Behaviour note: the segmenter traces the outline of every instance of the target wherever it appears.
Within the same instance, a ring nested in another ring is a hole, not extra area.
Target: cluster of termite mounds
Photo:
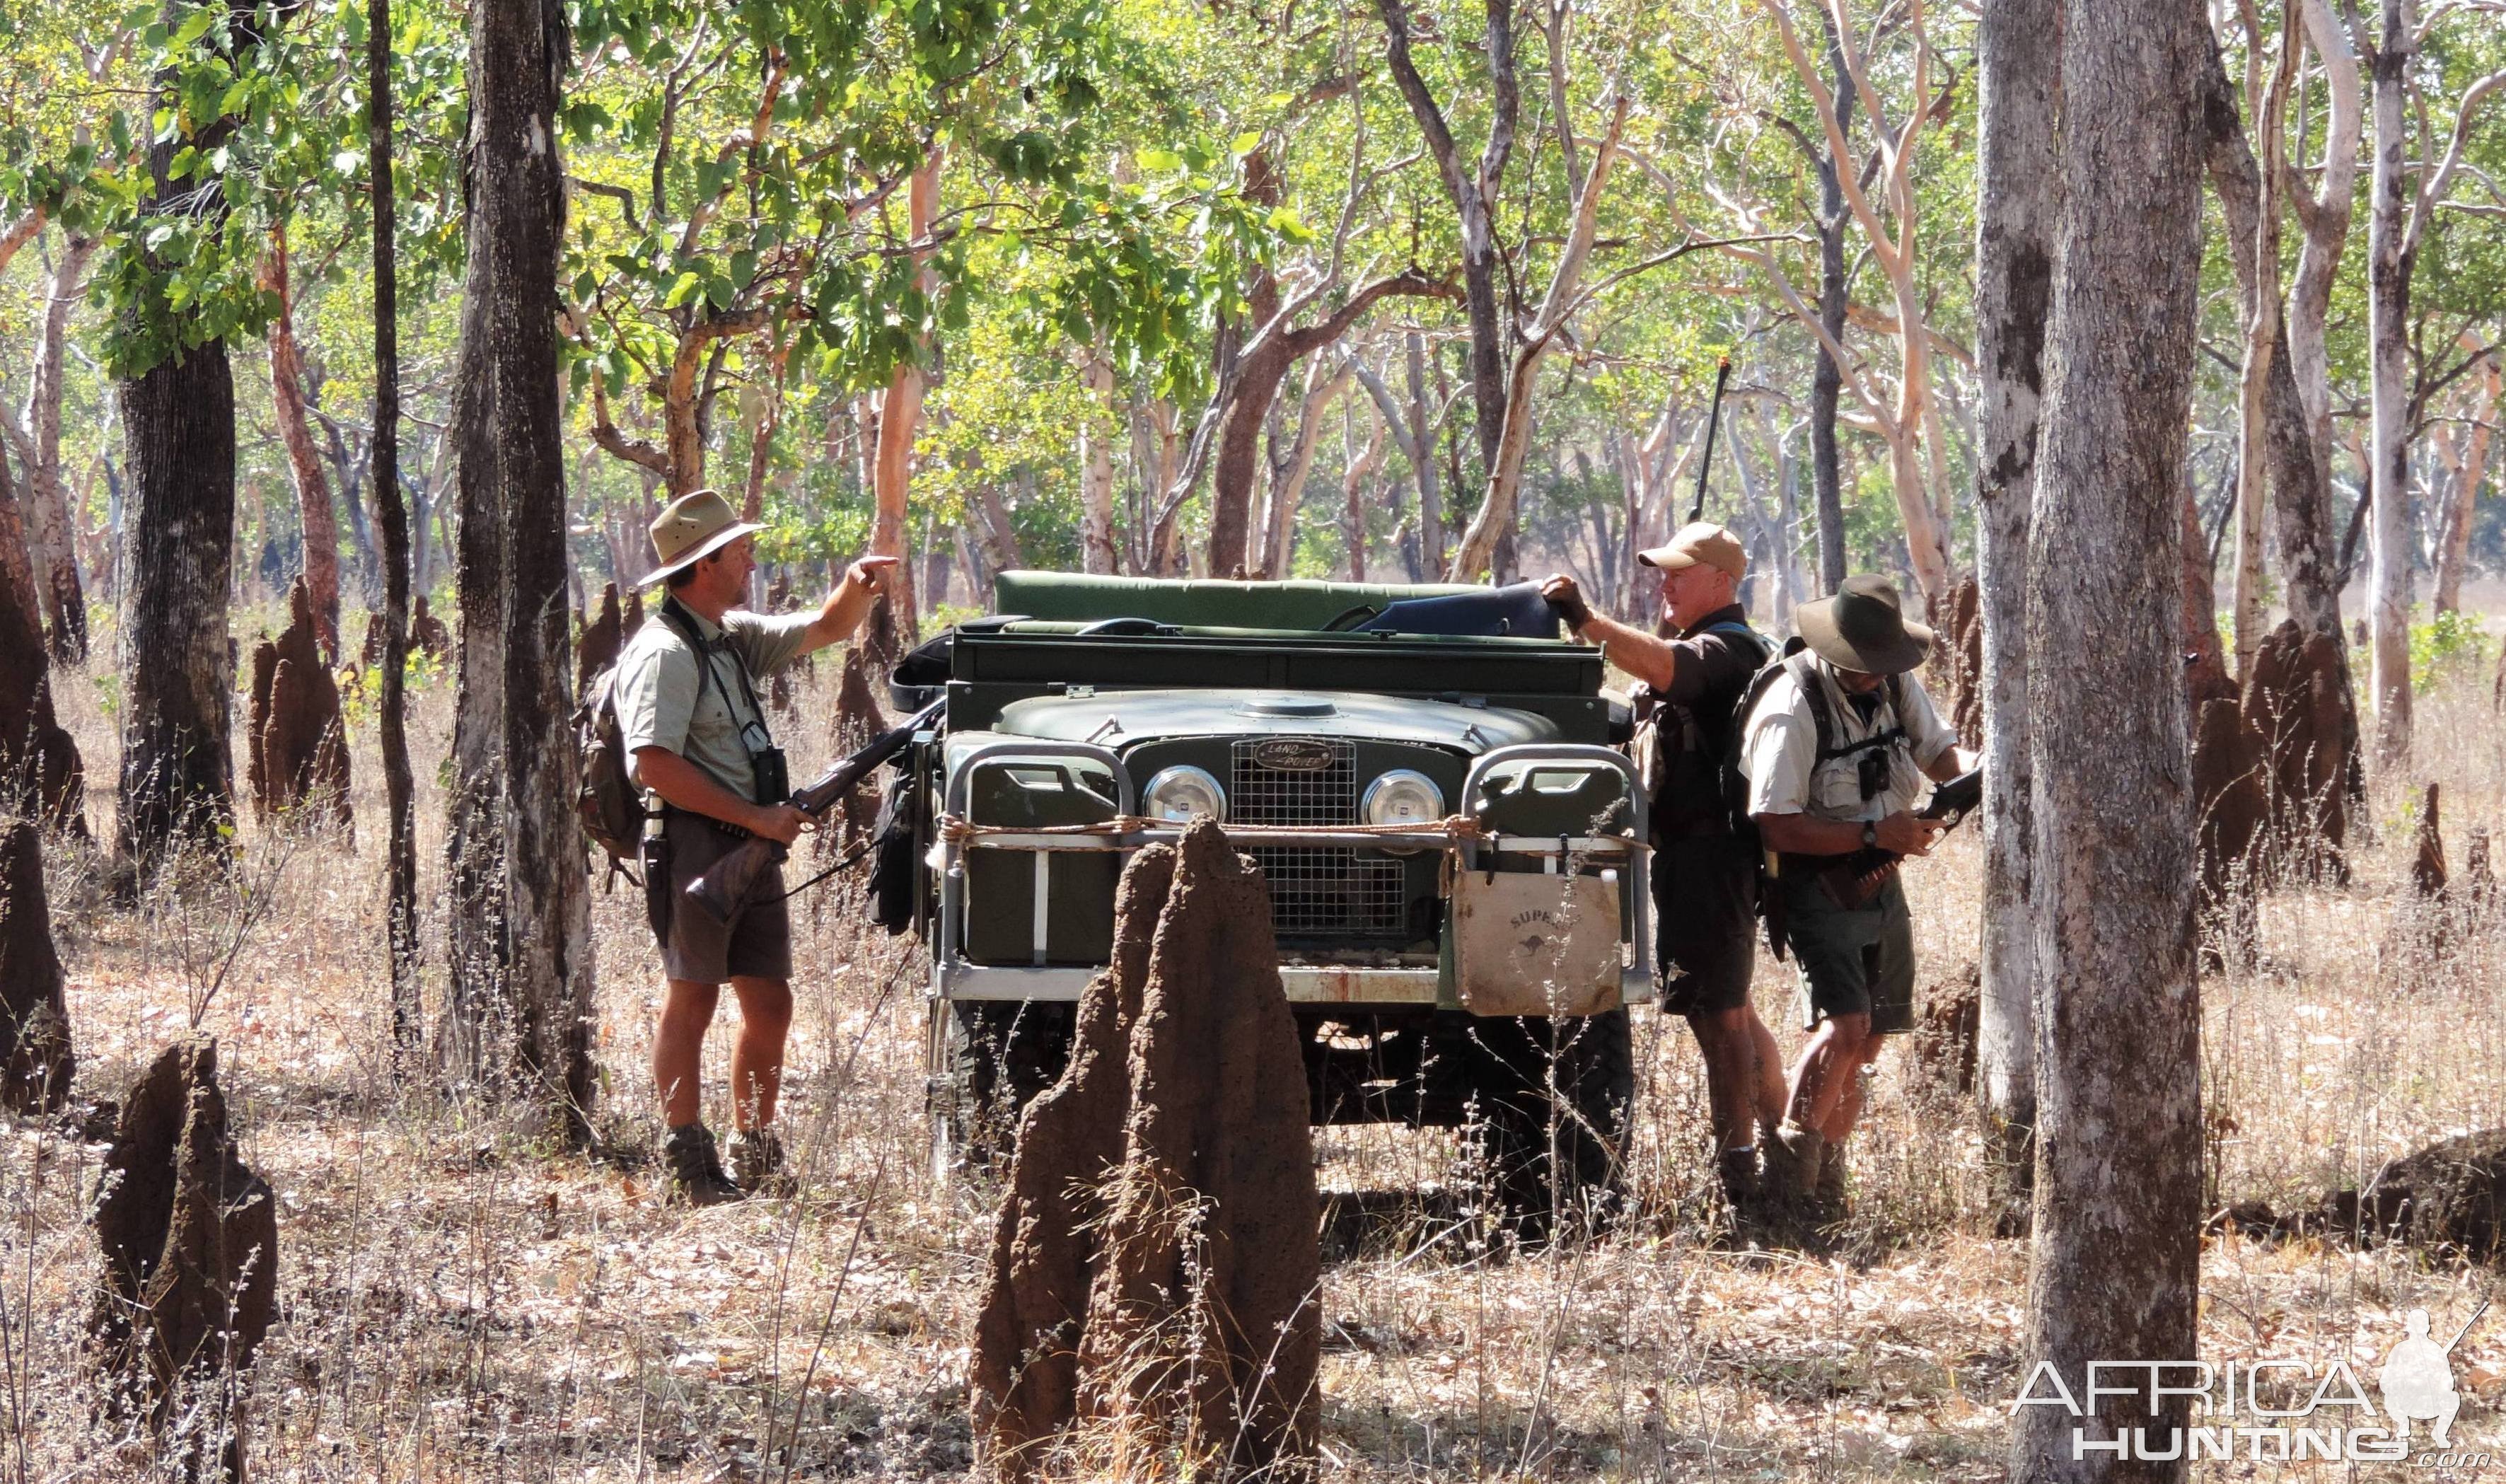
[[[440,661],[450,649],[450,633],[444,622],[430,613],[425,595],[413,597],[410,617],[408,651]],[[380,663],[384,653],[385,630],[383,615],[377,611],[370,611],[359,659],[360,665],[370,670]]]
[[[2192,758],[2198,827],[2199,883],[2203,911],[2216,929],[2205,952],[2214,959],[2250,954],[2255,892],[2273,886],[2302,881],[2346,881],[2349,809],[2363,794],[2363,770],[2355,717],[2347,702],[2345,663],[2337,635],[2309,632],[2287,619],[2258,644],[2241,685],[2212,660],[2197,659],[2188,669],[2189,699],[2193,711]]]
[[[218,1080],[216,1042],[194,1034],[165,1049],[136,1080],[118,1109],[112,1141],[101,1171],[92,1222],[102,1253],[87,1328],[98,1413],[114,1421],[141,1420],[187,1478],[243,1479],[243,1401],[245,1374],[274,1317],[278,1253],[276,1209],[271,1190],[238,1157]]]
[[[252,651],[251,697],[247,717],[247,774],[257,816],[267,820],[298,814],[351,828],[349,758],[339,685],[322,658],[308,588],[301,576],[290,590],[290,622],[275,640],[264,637]]]
[[[1140,851],[1120,879],[1113,962],[1084,992],[1068,1069],[1024,1113],[996,1221],[974,1344],[971,1392],[980,1465],[995,1480],[1024,1480],[1071,1464],[1111,1477],[1182,1457],[1199,1476],[1310,1477],[1317,1424],[1319,1222],[1305,1075],[1292,1017],[1280,988],[1266,882],[1206,819],[1189,827],[1179,845]]]

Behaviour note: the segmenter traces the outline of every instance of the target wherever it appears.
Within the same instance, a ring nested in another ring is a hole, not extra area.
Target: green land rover
[[[903,759],[889,803],[899,847],[912,830],[913,920],[932,958],[928,1058],[938,1161],[996,1145],[1023,1104],[1061,1073],[1083,987],[1110,959],[1116,883],[1127,853],[1211,815],[1267,876],[1285,993],[1300,1029],[1315,1123],[1393,1121],[1471,1130],[1488,1180],[1519,1211],[1605,1197],[1613,1184],[1632,1083],[1626,1006],[1654,996],[1643,793],[1618,744],[1629,727],[1624,704],[1604,696],[1598,650],[1566,641],[1534,590],[1284,582],[1175,581],[1009,571],[996,579],[997,617],[964,623],[907,657],[891,682],[900,706],[946,706]]]

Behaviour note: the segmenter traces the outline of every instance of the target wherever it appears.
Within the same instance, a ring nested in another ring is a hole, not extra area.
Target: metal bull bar
[[[1100,966],[1043,963],[1044,926],[1054,855],[1067,851],[1128,853],[1150,845],[1180,842],[1183,826],[1138,816],[1137,789],[1120,758],[1103,746],[1078,742],[1005,741],[983,744],[962,757],[946,786],[935,847],[940,888],[938,937],[933,949],[934,999],[1075,1001]],[[1574,856],[1623,856],[1633,963],[1625,970],[1628,1000],[1649,1000],[1654,989],[1650,949],[1650,852],[1646,797],[1630,761],[1613,749],[1588,744],[1531,743],[1499,748],[1473,760],[1461,789],[1465,807],[1492,769],[1519,764],[1552,763],[1610,767],[1626,779],[1631,818],[1629,835],[1520,835],[1489,832],[1459,813],[1430,827],[1219,825],[1231,840],[1245,845],[1444,851],[1463,869],[1479,869],[1482,850],[1551,857],[1546,868],[1557,873]],[[1027,763],[1084,763],[1103,768],[1115,780],[1117,816],[1092,824],[1025,828],[976,825],[968,819],[975,775],[984,769]],[[963,959],[967,851],[1022,851],[1034,853],[1035,962],[1024,965],[977,965]],[[1442,973],[1435,968],[1283,964],[1283,985],[1292,1002],[1435,1002]]]

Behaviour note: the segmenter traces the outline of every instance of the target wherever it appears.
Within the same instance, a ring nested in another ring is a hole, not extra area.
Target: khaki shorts
[[[1910,917],[1901,880],[1893,876],[1868,904],[1855,910],[1839,907],[1815,875],[1786,876],[1786,937],[1801,975],[1806,1029],[1813,1029],[1825,1018],[1849,1014],[1869,1014],[1872,1034],[1899,1033],[1912,1030],[1915,970]]]
[[[673,809],[665,816],[665,832],[670,851],[672,905],[668,941],[662,945],[666,976],[671,979],[718,985],[735,977],[788,980],[791,972],[791,935],[780,866],[761,872],[747,899],[727,923],[719,923],[685,897],[686,886],[744,840],[703,816]]]

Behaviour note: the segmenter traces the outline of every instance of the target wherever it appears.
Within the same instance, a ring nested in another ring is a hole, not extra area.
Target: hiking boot
[[[1821,1132],[1798,1125],[1789,1119],[1778,1129],[1774,1144],[1770,1147],[1770,1165],[1780,1165],[1782,1176],[1782,1195],[1797,1203],[1808,1203],[1815,1199],[1823,1168],[1826,1143]]]
[[[1736,1220],[1746,1221],[1756,1215],[1762,1203],[1762,1178],[1759,1155],[1755,1146],[1724,1150],[1718,1158],[1718,1173],[1725,1199]]]
[[[749,1192],[780,1196],[790,1195],[797,1184],[785,1169],[785,1151],[777,1134],[770,1128],[753,1131],[735,1131],[730,1141],[732,1169],[739,1185]]]
[[[673,1202],[702,1207],[737,1202],[746,1198],[746,1192],[730,1178],[721,1166],[713,1135],[698,1121],[670,1130],[663,1153],[670,1172]]]

